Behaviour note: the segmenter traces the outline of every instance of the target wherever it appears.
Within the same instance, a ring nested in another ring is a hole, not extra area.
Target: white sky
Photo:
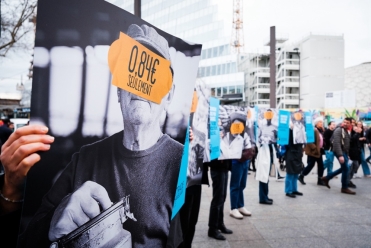
[[[253,51],[265,44],[269,39],[270,26],[276,26],[276,30],[277,36],[283,34],[293,41],[299,40],[311,32],[323,34],[343,34],[345,42],[345,68],[363,63],[371,61],[371,0],[243,0],[244,31],[245,51]],[[26,81],[31,57],[21,54],[4,59],[0,57],[0,92],[14,91],[16,82],[20,82],[21,78],[20,74],[23,74],[23,81]],[[233,0],[213,0],[219,4],[220,17],[221,15],[228,25],[228,19],[232,24],[232,14]],[[229,36],[231,29],[227,30]]]
[[[367,62],[371,61],[371,0],[243,0],[244,33],[245,51],[251,51],[264,45],[269,39],[270,26],[275,26],[277,37],[281,34],[289,38],[289,40],[296,41],[306,36],[310,33],[344,35],[345,47],[345,68]],[[226,20],[228,18],[232,19],[232,14],[233,0],[224,1],[218,0],[222,14]]]

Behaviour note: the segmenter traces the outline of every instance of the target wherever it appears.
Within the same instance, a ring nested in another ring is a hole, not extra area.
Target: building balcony
[[[266,68],[258,67],[259,68],[254,68],[250,70],[249,71],[250,75],[252,75],[254,77],[264,77],[269,78],[270,76],[270,68]]]

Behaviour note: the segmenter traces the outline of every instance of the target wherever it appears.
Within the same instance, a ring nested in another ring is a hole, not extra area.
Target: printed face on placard
[[[110,47],[108,57],[109,67],[113,77],[112,84],[124,90],[134,94],[142,98],[155,103],[160,104],[164,96],[169,92],[172,87],[172,75],[170,69],[170,62],[164,58],[153,52],[149,49],[124,33],[120,33],[120,36],[118,40],[114,41]]]
[[[162,100],[160,104],[157,104],[142,98],[138,96],[124,90],[118,88],[118,96],[122,113],[124,120],[128,121],[135,125],[146,124],[155,124],[159,123],[159,120],[163,111],[167,109],[167,107],[170,103],[172,98],[172,91],[169,92]]]
[[[272,120],[274,115],[275,114],[271,111],[266,111],[264,114],[264,118],[268,120]]]
[[[302,119],[302,114],[299,112],[298,112],[294,114],[294,119],[297,121],[301,121]]]
[[[234,120],[232,124],[231,123],[230,132],[233,136],[237,136],[239,134],[243,133],[244,129],[244,127],[245,127],[243,123],[238,120]]]

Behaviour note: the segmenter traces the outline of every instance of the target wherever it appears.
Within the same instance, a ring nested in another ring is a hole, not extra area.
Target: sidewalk
[[[284,180],[276,181],[275,178],[270,178],[269,187],[269,197],[274,200],[273,205],[259,205],[258,190],[258,182],[254,178],[254,173],[248,174],[247,186],[244,192],[246,208],[252,212],[252,216],[239,221],[229,216],[230,205],[229,188],[224,210],[224,221],[227,227],[233,230],[233,234],[225,235],[227,241],[218,241],[207,236],[209,208],[212,196],[212,187],[202,186],[202,196],[200,214],[192,247],[198,248],[205,247],[250,247],[278,247],[282,248],[297,247],[317,247],[321,248],[330,247],[371,247],[371,178],[353,179],[352,182],[357,185],[356,195],[349,195],[340,193],[341,186],[340,175],[329,182],[332,189],[322,186],[317,186],[316,166],[309,175],[305,177],[306,185],[302,185],[298,181],[298,190],[305,195],[294,198],[287,197],[284,192]],[[340,167],[337,160],[334,165],[334,170]],[[363,176],[362,166],[357,173]],[[285,172],[280,172],[283,177]]]

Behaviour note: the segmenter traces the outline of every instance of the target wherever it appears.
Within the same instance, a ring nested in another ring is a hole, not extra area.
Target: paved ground
[[[230,205],[229,194],[225,203],[224,220],[227,227],[232,229],[234,233],[226,236],[227,241],[218,241],[207,236],[209,208],[212,196],[212,187],[203,186],[201,207],[193,247],[280,247],[284,248],[293,247],[318,247],[322,248],[329,247],[371,247],[371,178],[353,179],[357,187],[355,196],[340,193],[341,186],[340,176],[330,181],[331,189],[317,185],[316,166],[310,175],[305,177],[306,185],[302,185],[298,182],[299,191],[304,193],[304,196],[293,198],[284,195],[284,180],[280,181],[270,178],[269,189],[269,195],[274,201],[273,205],[262,205],[258,203],[258,182],[254,178],[254,172],[248,176],[247,187],[244,192],[246,208],[252,212],[252,216],[239,221],[229,216]],[[357,174],[364,175],[361,166]],[[334,167],[338,168],[340,164],[336,163]]]

